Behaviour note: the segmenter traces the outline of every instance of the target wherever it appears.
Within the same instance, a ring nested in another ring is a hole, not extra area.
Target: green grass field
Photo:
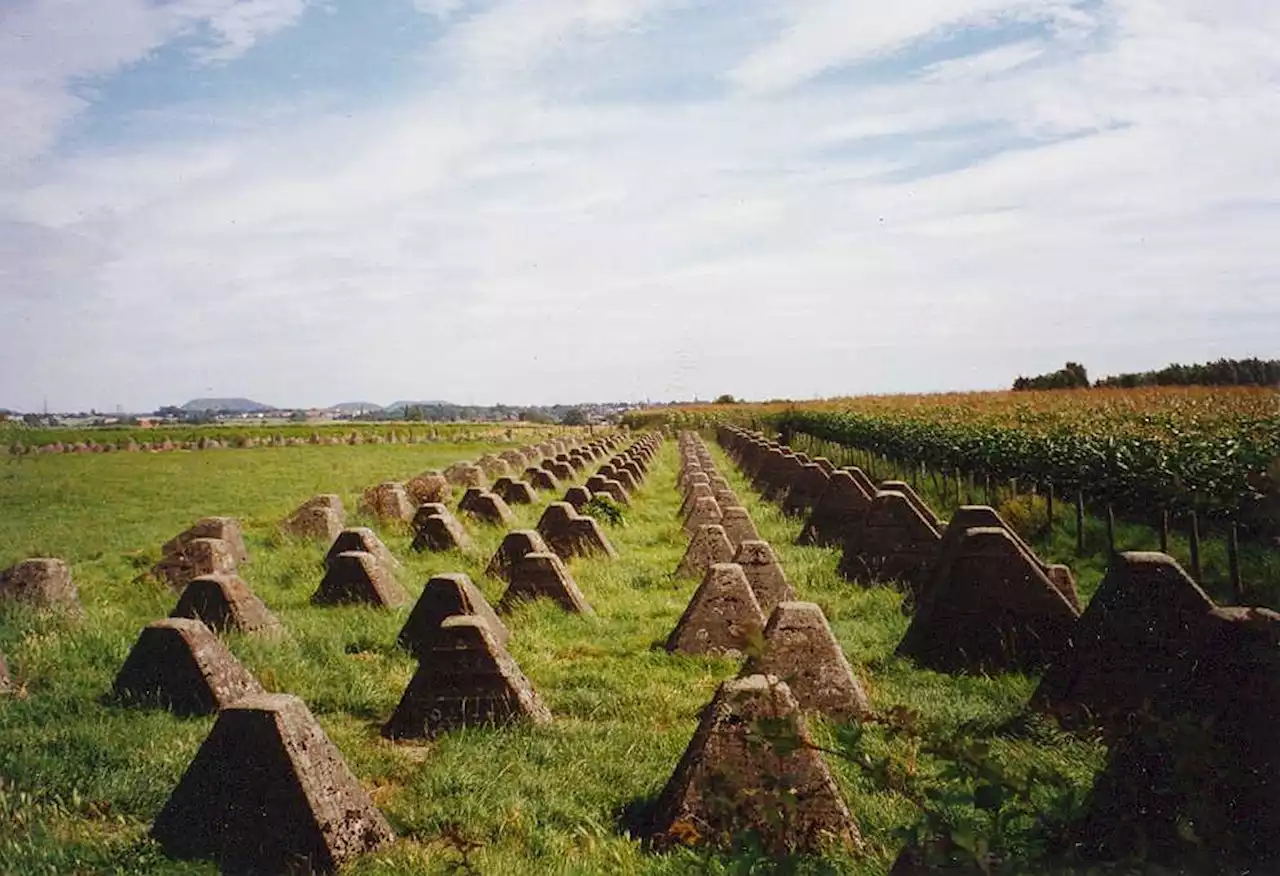
[[[656,856],[629,835],[627,825],[667,780],[717,684],[738,672],[735,660],[670,656],[660,647],[696,586],[671,577],[687,543],[677,521],[676,442],[667,441],[624,526],[607,530],[622,558],[617,562],[574,560],[570,568],[598,616],[567,616],[549,605],[528,606],[510,618],[511,651],[556,717],[549,729],[467,730],[430,743],[388,743],[378,734],[412,674],[414,662],[392,644],[408,611],[310,607],[325,546],[287,541],[275,534],[275,521],[314,492],[340,492],[353,510],[357,488],[483,453],[474,445],[311,447],[149,455],[64,456],[5,461],[0,474],[0,567],[33,553],[71,560],[87,613],[78,621],[9,610],[0,620],[0,646],[23,690],[0,702],[0,873],[214,873],[211,864],[168,861],[147,838],[147,829],[211,726],[213,718],[184,719],[111,705],[103,698],[142,625],[168,614],[177,598],[155,583],[134,582],[167,539],[204,514],[232,514],[242,519],[253,560],[241,573],[290,631],[287,641],[271,643],[230,636],[228,645],[269,690],[295,693],[306,701],[401,839],[352,865],[349,873],[742,873],[779,872],[885,874],[926,805],[933,831],[992,843],[1012,855],[1039,859],[1047,834],[1034,822],[1073,813],[1106,753],[1094,739],[1066,735],[1020,715],[1036,683],[1029,676],[953,677],[919,670],[891,654],[907,623],[895,591],[857,588],[836,576],[836,551],[792,545],[800,525],[760,502],[718,449],[712,451],[780,558],[801,598],[820,602],[879,713],[894,720],[859,728],[815,725],[820,742],[844,753],[827,758],[867,841],[859,855],[769,863],[745,848],[732,855],[686,850]],[[477,545],[472,553],[414,555],[407,534],[382,531],[389,548],[406,563],[403,583],[414,597],[434,572],[466,571],[494,602],[502,587],[481,574],[503,531],[470,524]],[[979,764],[997,764],[1011,785],[1038,774],[1025,801],[996,810],[974,807],[975,772],[947,740],[957,736]],[[515,509],[525,527],[536,521],[542,506]],[[1085,594],[1096,585],[1098,569],[1080,572]]]

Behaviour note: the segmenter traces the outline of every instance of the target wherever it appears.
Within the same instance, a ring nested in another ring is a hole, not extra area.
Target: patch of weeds
[[[600,494],[595,494],[583,507],[581,513],[590,516],[611,526],[622,527],[627,526],[626,512],[623,506],[610,497]]]

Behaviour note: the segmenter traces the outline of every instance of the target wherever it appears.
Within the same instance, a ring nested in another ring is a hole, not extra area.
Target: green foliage
[[[587,424],[587,417],[585,411],[580,408],[570,408],[561,416],[561,424],[569,426],[582,426]]]
[[[869,451],[895,461],[923,464],[938,472],[964,472],[1001,479],[1017,478],[1025,484],[1054,485],[1063,496],[1080,489],[1088,499],[1111,504],[1118,510],[1150,511],[1157,508],[1244,517],[1263,499],[1257,476],[1280,456],[1280,413],[1257,421],[1241,418],[1235,428],[1222,427],[1195,432],[1193,424],[1175,425],[1128,429],[1098,421],[1056,422],[1047,427],[960,415],[942,419],[931,412],[871,413],[867,412],[796,410],[771,419],[779,432],[804,433],[821,439]]]
[[[716,398],[713,403],[719,405],[730,405],[735,404],[738,402],[732,394],[723,394]]]
[[[1224,358],[1210,363],[1185,366],[1176,363],[1155,371],[1122,374],[1108,377],[1098,381],[1096,386],[1129,388],[1144,386],[1280,386],[1280,360],[1263,360],[1255,358],[1233,360]]]
[[[592,517],[611,526],[626,526],[626,509],[611,497],[604,494],[594,494],[584,505],[581,513]]]
[[[14,422],[0,423],[0,446],[21,446],[22,450],[59,443],[65,445],[81,442],[112,445],[123,449],[130,441],[140,445],[168,441],[175,444],[197,441],[202,438],[213,439],[235,446],[247,446],[250,438],[262,444],[274,439],[298,438],[320,442],[336,436],[344,440],[357,433],[363,441],[386,440],[394,433],[404,442],[443,441],[506,440],[506,434],[510,429],[520,441],[536,442],[549,435],[560,434],[562,430],[552,429],[541,423],[434,423],[428,427],[406,428],[402,421],[374,423],[342,421],[338,422],[311,424],[298,422],[278,423],[219,423],[204,425],[180,424],[143,428],[121,424],[98,427],[62,427],[44,426],[29,428]]]
[[[1025,538],[1045,530],[1049,524],[1047,499],[1037,494],[1020,493],[1005,498],[996,504],[996,509],[1002,519]]]
[[[1088,388],[1090,384],[1087,372],[1083,365],[1073,362],[1067,362],[1063,369],[1047,374],[1029,378],[1020,376],[1014,381],[1013,389],[1017,391],[1034,390],[1075,389]]]

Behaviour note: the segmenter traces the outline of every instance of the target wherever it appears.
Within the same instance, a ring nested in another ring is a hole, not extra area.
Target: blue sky
[[[627,0],[7,0],[0,20],[0,408],[145,409],[204,395],[245,395],[273,404],[327,404],[352,398],[440,397],[477,404],[737,395],[756,398],[996,387],[1074,359],[1100,374],[1224,356],[1280,356],[1280,5],[1266,0],[900,0],[893,3]]]

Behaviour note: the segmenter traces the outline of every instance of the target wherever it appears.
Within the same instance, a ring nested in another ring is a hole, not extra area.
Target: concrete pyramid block
[[[212,714],[249,694],[262,692],[259,684],[210,629],[200,621],[188,618],[169,618],[151,624],[144,628],[116,678],[112,689],[117,698],[127,704],[164,708],[180,715],[199,715]]]
[[[502,725],[524,720],[537,725],[549,723],[552,717],[528,680],[485,621],[475,616],[460,615],[445,619],[426,643],[418,668],[395,711],[383,728],[383,735],[389,738],[430,738],[444,732],[464,727]]]
[[[416,505],[432,502],[445,502],[451,497],[452,487],[447,478],[440,472],[433,470],[423,472],[406,482],[404,486],[412,502]]]
[[[770,856],[818,852],[831,847],[857,848],[861,843],[860,833],[821,754],[816,749],[801,710],[786,683],[772,677],[755,675],[722,683],[701,717],[699,726],[655,806],[651,824],[651,839],[659,847],[677,845],[692,836],[710,846],[729,847],[745,834],[752,834]]]
[[[686,497],[693,487],[698,484],[709,486],[710,481],[709,476],[702,468],[700,464],[695,461],[685,465],[677,482],[677,487]]]
[[[897,653],[940,671],[995,670],[1028,670],[1053,664],[1070,650],[1078,612],[1054,586],[1038,565],[1031,561],[1005,529],[983,527],[967,529],[940,560],[930,600],[919,604]]]
[[[241,527],[236,519],[223,516],[210,516],[199,520],[189,528],[164,544],[161,550],[163,556],[183,554],[186,543],[195,539],[219,539],[228,543],[233,561],[238,564],[247,563],[250,559],[243,537]]]
[[[211,575],[193,579],[184,590],[170,616],[174,618],[189,618],[199,620],[215,632],[232,631],[251,634],[278,635],[283,631],[278,619],[238,575]]]
[[[524,477],[536,490],[541,491],[557,492],[561,489],[559,480],[547,470],[541,467],[530,467],[525,470]]]
[[[1197,652],[1204,637],[1213,602],[1172,557],[1155,552],[1128,552],[1117,555],[1072,633],[1073,647],[1046,670],[1031,704],[1054,712],[1072,724],[1095,720],[1105,725],[1122,724],[1167,688]]]
[[[881,492],[875,495],[859,529],[847,533],[839,570],[849,580],[899,581],[914,592],[919,590],[928,579],[938,558],[941,536],[939,530],[903,492]]]
[[[465,512],[469,511],[478,498],[485,492],[483,488],[479,487],[470,487],[465,490],[463,495],[459,501],[457,507],[458,512]]]
[[[842,545],[847,534],[860,527],[871,504],[874,487],[867,488],[848,471],[838,470],[830,474],[825,488],[809,515],[798,539],[798,543],[825,546]]]
[[[835,720],[847,721],[868,716],[871,712],[868,698],[832,632],[820,607],[814,603],[790,601],[778,603],[765,626],[763,651],[748,660],[742,675],[771,675],[785,681],[803,710],[820,712]]]
[[[281,524],[281,528],[286,534],[305,539],[315,539],[330,542],[338,536],[344,525],[345,518],[341,511],[328,504],[314,503],[310,500],[289,515]]]
[[[720,563],[710,566],[666,643],[666,650],[674,653],[740,656],[760,644],[765,622],[765,617],[741,567],[731,563]]]
[[[722,519],[721,523],[735,551],[746,541],[760,540],[760,535],[747,510],[741,506],[722,507]]]
[[[583,508],[591,498],[592,494],[590,490],[584,486],[573,486],[568,489],[563,497],[562,501],[572,505],[575,511],[581,512]]]
[[[171,858],[215,860],[223,873],[331,873],[344,863],[395,839],[390,827],[354,777],[339,752],[299,698],[284,694],[259,694],[245,698],[223,710],[180,781],[156,819],[151,832]]]
[[[922,516],[937,528],[941,522],[935,512],[927,505],[912,486],[908,482],[892,480],[881,482],[877,489],[882,492],[897,492],[903,494]]]
[[[708,497],[697,498],[684,521],[684,528],[687,533],[694,533],[699,526],[706,524],[721,524],[723,517],[720,507],[714,498]]]
[[[1212,608],[1194,631],[1189,653],[1140,711],[1113,726],[1108,765],[1095,781],[1087,815],[1077,831],[1086,854],[1107,859],[1139,857],[1177,869],[1188,861],[1204,861],[1194,872],[1233,873],[1272,873],[1280,863],[1275,837],[1280,833],[1280,747],[1276,731],[1280,721],[1280,614],[1264,608]],[[1149,692],[1151,679],[1140,679]]]
[[[845,466],[838,469],[849,474],[867,496],[873,497],[878,490],[877,486],[861,467],[857,466]]]
[[[181,552],[166,554],[152,570],[153,575],[163,581],[173,590],[181,590],[194,578],[209,575],[226,575],[235,574],[238,568],[233,545],[223,539],[197,537],[182,542]]]
[[[75,612],[82,611],[77,589],[72,579],[70,568],[65,561],[55,558],[31,558],[19,562],[0,573],[0,603],[11,601],[48,609],[57,608],[68,608]]]
[[[816,463],[808,463],[803,465],[798,473],[791,478],[782,505],[784,513],[788,516],[804,516],[818,503],[828,484],[829,474]]]
[[[327,566],[338,555],[345,552],[360,551],[374,555],[382,566],[395,572],[401,568],[401,564],[371,528],[364,527],[345,528],[337,537],[327,552],[324,562]]]
[[[617,553],[599,525],[593,518],[578,514],[569,503],[562,502],[548,504],[537,525],[537,530],[551,550],[566,560],[576,556],[596,554],[616,559]]]
[[[636,475],[632,468],[623,467],[616,470],[611,477],[619,483],[624,491],[629,495],[635,492],[638,488],[640,484],[640,480]]]
[[[1000,528],[1006,531],[1028,560],[1041,568],[1054,586],[1079,611],[1080,605],[1073,576],[1067,566],[1044,563],[1015,529],[1007,524],[991,506],[972,505],[958,507],[943,533],[939,549],[939,558],[948,555],[954,542],[960,538],[967,529],[978,528]],[[934,566],[933,573],[917,596],[917,603],[922,603],[930,599],[933,588],[933,577],[939,573],[940,563]]]
[[[448,517],[453,517],[452,511],[443,503],[423,503],[416,511],[411,525],[415,533],[421,529],[423,523],[428,517],[437,515]]]
[[[524,505],[537,503],[538,498],[537,493],[529,483],[523,480],[512,480],[502,489],[493,490],[508,504]]]
[[[569,613],[595,614],[562,561],[555,553],[545,551],[525,554],[515,561],[510,571],[509,585],[498,607],[498,611],[509,611],[520,602],[543,598],[550,599]]]
[[[709,484],[701,483],[694,483],[686,494],[679,511],[679,514],[682,520],[688,517],[694,508],[696,503],[700,499],[709,498],[714,499],[714,490]]]
[[[770,614],[779,603],[796,600],[796,594],[787,579],[779,561],[770,544],[762,540],[748,540],[741,543],[732,560],[741,567],[766,617]]]
[[[572,551],[571,556],[594,556],[615,559],[619,558],[617,552],[597,521],[589,516],[577,515],[570,523]]]
[[[595,474],[586,481],[586,488],[593,493],[603,493],[621,505],[629,505],[630,501],[625,491],[616,479],[606,478]]]
[[[741,501],[734,491],[726,487],[713,487],[713,496],[722,509],[732,506],[741,506]]]
[[[733,560],[734,549],[723,526],[711,524],[702,526],[695,532],[683,557],[676,570],[677,577],[692,578],[700,581],[711,566],[717,563],[727,563]]]
[[[506,535],[485,570],[485,574],[504,580],[510,580],[510,570],[521,558],[530,553],[545,553],[550,550],[537,530],[514,530]]]
[[[444,475],[451,485],[467,488],[483,486],[486,482],[486,477],[482,467],[466,462],[459,462],[450,466],[444,471]]]
[[[312,605],[340,605],[363,604],[384,608],[394,607],[407,603],[409,598],[392,573],[372,554],[360,551],[351,551],[338,554],[330,560],[325,574],[317,590],[311,598]]]
[[[480,591],[464,573],[451,573],[434,576],[428,581],[397,638],[397,644],[421,659],[428,649],[429,643],[445,619],[458,615],[476,616],[485,621],[498,641],[505,646],[511,634]]]
[[[504,500],[495,493],[486,491],[476,496],[467,509],[467,513],[479,522],[490,525],[507,526],[514,524],[516,519],[514,514]]]
[[[499,477],[510,475],[510,468],[507,462],[491,454],[487,454],[476,461],[477,465],[484,471],[486,478],[491,480]]]
[[[580,516],[572,506],[565,502],[552,502],[546,507],[539,519],[536,529],[550,548],[563,558],[571,557],[573,553],[572,530],[572,521]]]

